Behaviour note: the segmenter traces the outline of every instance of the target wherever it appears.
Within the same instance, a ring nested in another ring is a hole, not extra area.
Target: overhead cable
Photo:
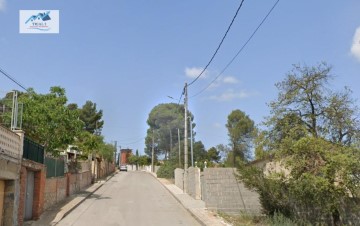
[[[27,92],[28,90],[14,78],[7,73],[2,69],[0,67],[0,72],[4,75],[9,79],[15,83]]]
[[[244,44],[236,54],[224,68],[206,87],[197,93],[190,97],[191,98],[195,97],[199,95],[211,86],[226,70],[233,62],[243,50],[253,37],[262,25],[266,20],[273,10],[277,5],[280,0],[277,0],[275,3],[264,18]]]
[[[193,84],[193,83],[197,81],[206,70],[213,60],[215,56],[220,48],[232,25],[234,21],[237,16],[239,11],[241,8],[243,4],[244,0],[242,0],[233,18],[224,35],[216,50],[212,56],[210,60],[201,72],[192,82],[187,85],[189,86]]]

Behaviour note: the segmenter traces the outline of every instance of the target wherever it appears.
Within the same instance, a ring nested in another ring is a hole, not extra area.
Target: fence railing
[[[44,164],[44,147],[37,143],[26,137],[24,137],[23,158],[34,161],[39,163]]]
[[[47,169],[46,177],[48,178],[53,177],[59,177],[64,176],[65,162],[66,161],[62,158],[55,158],[47,157],[46,155],[44,164],[46,165]]]

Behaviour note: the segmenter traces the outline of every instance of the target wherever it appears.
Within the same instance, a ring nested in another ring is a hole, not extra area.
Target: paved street
[[[163,186],[158,180],[146,172],[122,172],[117,174],[113,177],[90,197],[87,199],[56,225],[62,226],[77,225],[75,226],[107,225],[111,226],[120,225],[134,225],[138,226],[145,225],[167,225],[200,225],[175,199]]]

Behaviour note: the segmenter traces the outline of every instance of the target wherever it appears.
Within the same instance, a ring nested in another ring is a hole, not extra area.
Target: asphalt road
[[[61,226],[96,226],[100,225],[109,226],[150,226],[154,225],[159,226],[165,226],[180,225],[193,226],[200,225],[175,199],[153,176],[145,172],[119,172],[107,182],[89,198],[87,199],[56,225]]]

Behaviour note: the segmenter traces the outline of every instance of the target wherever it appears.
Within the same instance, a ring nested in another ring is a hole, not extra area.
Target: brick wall
[[[23,159],[22,164],[20,171],[20,179],[19,204],[17,213],[18,215],[18,225],[23,225],[24,218],[25,212],[25,204],[27,177],[27,171],[34,171],[34,188],[32,212],[32,219],[36,220],[39,218],[44,209],[45,188],[46,170],[45,165],[29,160]]]
[[[21,167],[20,174],[20,189],[19,204],[18,215],[18,219],[19,225],[21,225],[23,224],[23,220],[25,211],[25,198],[26,184],[27,172],[26,167]]]
[[[46,173],[44,167],[43,169],[34,173],[34,191],[33,210],[33,219],[38,219],[43,211],[44,205],[44,199],[45,183]]]
[[[58,202],[62,200],[66,197],[67,181],[67,177],[65,176],[66,177],[61,177],[47,178],[46,180],[45,187],[45,191],[44,195],[45,199],[44,205],[44,209],[47,209]]]

